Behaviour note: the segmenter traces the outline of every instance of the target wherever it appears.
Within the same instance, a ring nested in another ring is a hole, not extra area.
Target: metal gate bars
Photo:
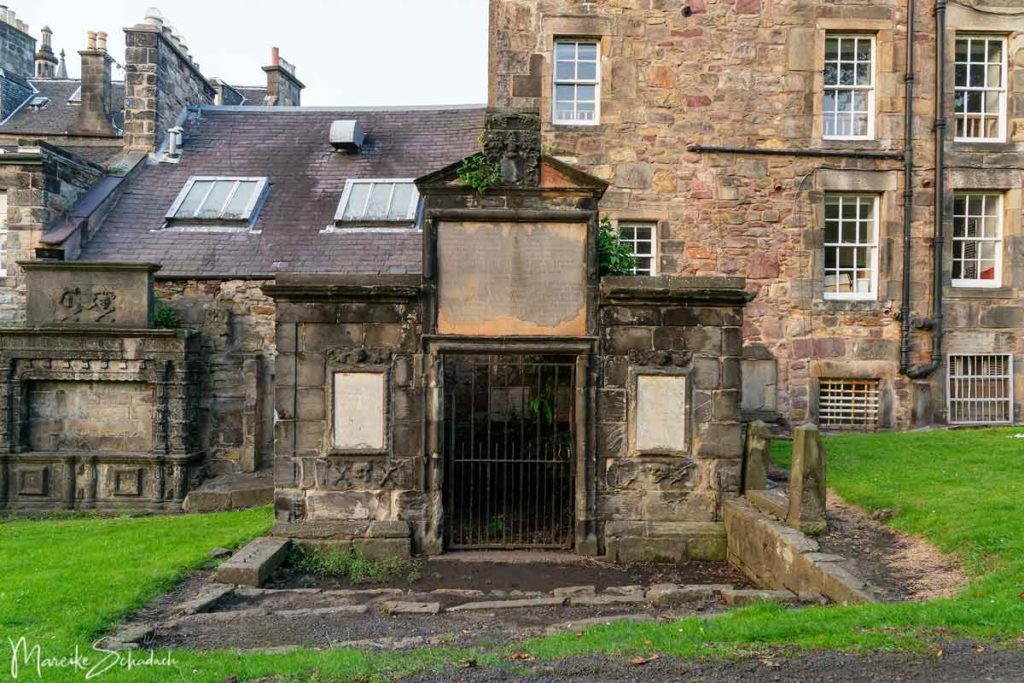
[[[444,486],[445,536],[447,549],[520,548],[564,548],[573,545],[575,476],[574,414],[575,358],[549,355],[451,355],[443,357],[444,420],[443,434],[446,474]]]

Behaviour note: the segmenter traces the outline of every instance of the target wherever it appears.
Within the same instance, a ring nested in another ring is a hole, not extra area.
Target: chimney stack
[[[295,76],[295,66],[280,57],[279,47],[272,47],[271,65],[263,67],[267,75],[267,93],[264,104],[271,106],[300,106],[301,92],[305,85]]]
[[[54,79],[58,64],[58,61],[52,49],[52,31],[47,25],[41,28],[41,44],[35,55],[35,77],[41,79]]]
[[[68,133],[73,135],[108,136],[117,136],[111,121],[111,65],[113,60],[106,51],[106,32],[87,31],[87,48],[79,52],[82,60],[81,73],[81,96],[80,109],[77,121],[68,129]]]

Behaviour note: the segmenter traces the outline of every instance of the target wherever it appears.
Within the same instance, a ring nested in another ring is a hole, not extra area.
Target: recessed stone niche
[[[189,331],[149,329],[152,267],[105,265],[105,270],[63,263],[25,263],[29,278],[30,326],[0,331],[0,504],[0,510],[136,508],[179,511],[195,466],[201,458],[193,433],[198,345],[198,337]]]

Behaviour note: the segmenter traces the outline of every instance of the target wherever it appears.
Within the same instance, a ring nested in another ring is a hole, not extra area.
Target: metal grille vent
[[[948,369],[948,423],[953,424],[978,424],[1013,423],[1013,360],[1010,354],[990,354],[986,355],[950,355]]]
[[[819,391],[819,425],[824,429],[842,430],[847,429],[874,429],[878,426],[879,412],[879,383],[877,379],[821,379]]]

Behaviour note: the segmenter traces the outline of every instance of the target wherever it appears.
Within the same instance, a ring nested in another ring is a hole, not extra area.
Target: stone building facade
[[[491,0],[489,101],[492,105],[536,107],[542,114],[545,150],[611,183],[600,209],[633,236],[635,225],[655,236],[654,271],[665,274],[745,276],[757,299],[748,307],[744,331],[745,412],[795,423],[820,420],[826,427],[895,428],[958,422],[1015,422],[1021,415],[1024,381],[1020,362],[1024,341],[1019,302],[1024,282],[1024,264],[1020,259],[1022,170],[1024,166],[1024,28],[1019,4],[1013,0],[966,0],[962,2],[731,0],[585,2],[573,0]],[[874,229],[865,264],[853,267],[861,292],[825,293],[851,272],[825,267],[825,257],[842,250],[826,244],[826,206],[842,200],[873,202]],[[954,275],[954,259],[970,260],[991,247],[969,239],[979,211],[992,214],[996,257]],[[979,95],[955,94],[970,68],[991,70],[989,132],[976,130],[982,117]],[[913,7],[913,62],[909,116],[906,84],[908,15]],[[854,96],[843,79],[860,57],[864,89]],[[867,130],[826,128],[826,108],[835,127],[847,113]],[[996,394],[1001,400],[974,415],[970,400]],[[941,241],[937,308],[934,241]],[[990,67],[966,64],[988,49]],[[943,170],[936,172],[936,139],[941,140]],[[868,99],[855,115],[848,96]],[[963,399],[950,415],[946,398]],[[954,113],[965,100],[969,115]]]

